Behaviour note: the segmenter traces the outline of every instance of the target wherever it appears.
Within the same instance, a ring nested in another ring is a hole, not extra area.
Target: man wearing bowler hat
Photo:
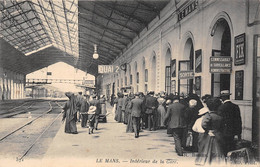
[[[226,156],[228,152],[235,149],[235,146],[234,137],[237,136],[239,140],[240,138],[241,140],[242,124],[239,106],[235,104],[230,101],[230,94],[229,90],[223,90],[220,95],[221,99],[222,99],[223,103],[219,108],[219,115],[222,116],[223,120],[223,135],[225,143],[224,144],[224,152]]]

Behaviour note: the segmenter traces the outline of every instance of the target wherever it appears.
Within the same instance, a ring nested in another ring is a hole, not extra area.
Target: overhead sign
[[[232,69],[232,58],[229,56],[213,56],[211,57],[210,58],[210,73],[231,73]]]
[[[101,74],[108,73],[115,73],[119,72],[119,66],[109,65],[98,65],[98,73],[103,73]]]
[[[194,77],[194,71],[179,71],[179,79],[193,79]]]

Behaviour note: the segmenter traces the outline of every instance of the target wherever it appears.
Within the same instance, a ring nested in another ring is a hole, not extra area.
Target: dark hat
[[[229,90],[223,90],[220,92],[220,96],[230,96],[231,94]]]
[[[179,100],[181,98],[177,95],[175,95],[172,97],[171,98],[172,101],[177,100]]]
[[[154,95],[154,91],[149,91],[149,93],[147,94]]]

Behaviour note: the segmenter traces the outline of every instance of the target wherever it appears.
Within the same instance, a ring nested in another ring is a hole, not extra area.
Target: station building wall
[[[259,34],[260,28],[259,24],[248,24],[254,16],[259,19],[256,15],[257,11],[255,7],[260,2],[247,0],[231,1],[222,0],[216,1],[202,1],[195,1],[197,8],[179,22],[177,13],[182,10],[181,6],[189,5],[192,1],[180,1],[176,6],[173,0],[168,5],[161,13],[161,17],[154,20],[135,42],[135,43],[126,50],[123,55],[116,60],[113,65],[121,65],[126,63],[127,67],[127,72],[121,71],[115,74],[109,74],[103,75],[103,84],[102,88],[105,93],[108,84],[110,87],[110,94],[120,92],[122,87],[130,86],[133,88],[128,92],[135,92],[140,91],[145,93],[148,89],[157,92],[166,91],[166,66],[171,66],[170,61],[176,59],[176,77],[170,77],[171,83],[171,93],[177,92],[181,95],[180,89],[185,86],[185,81],[178,80],[179,62],[185,60],[190,60],[190,54],[193,53],[193,72],[195,68],[195,51],[201,50],[202,61],[201,66],[201,72],[194,72],[194,77],[200,77],[200,95],[210,94],[219,95],[221,88],[228,88],[232,94],[230,99],[240,106],[243,132],[242,137],[247,140],[252,140],[252,96],[253,70],[252,66],[254,45],[253,46],[254,35]],[[230,75],[210,74],[210,58],[213,54],[213,50],[221,50],[228,43],[229,43],[224,53],[232,58],[232,70]],[[234,66],[235,44],[235,37],[245,32],[245,65]],[[244,73],[243,96],[243,100],[235,100],[235,76],[236,72],[242,70]],[[222,82],[222,87],[216,82],[223,76],[228,78],[226,83]],[[194,87],[197,85],[194,78],[191,83],[186,82]],[[111,86],[114,82],[115,88],[113,93]],[[148,73],[148,80],[145,76],[145,68]],[[215,80],[213,85],[212,77]],[[130,81],[132,76],[132,82]],[[183,93],[189,93],[188,91]]]

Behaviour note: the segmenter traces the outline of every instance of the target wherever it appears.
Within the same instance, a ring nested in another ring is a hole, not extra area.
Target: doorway
[[[185,44],[184,51],[184,59],[183,61],[179,61],[179,71],[193,71],[194,67],[194,48],[193,43],[191,38],[188,38]],[[182,96],[186,96],[186,95],[194,93],[193,92],[193,79],[178,79],[178,86],[179,84],[178,94]]]
[[[214,36],[213,37],[213,44],[212,48],[214,48],[212,51],[212,56],[231,56],[231,37],[230,28],[226,20],[224,19],[219,19],[215,24],[213,27],[214,31],[213,29],[214,33],[210,35]],[[230,92],[230,74],[226,74],[216,73],[211,75],[211,85],[212,89],[211,90],[211,94],[215,97],[219,97],[222,90],[229,90]]]

